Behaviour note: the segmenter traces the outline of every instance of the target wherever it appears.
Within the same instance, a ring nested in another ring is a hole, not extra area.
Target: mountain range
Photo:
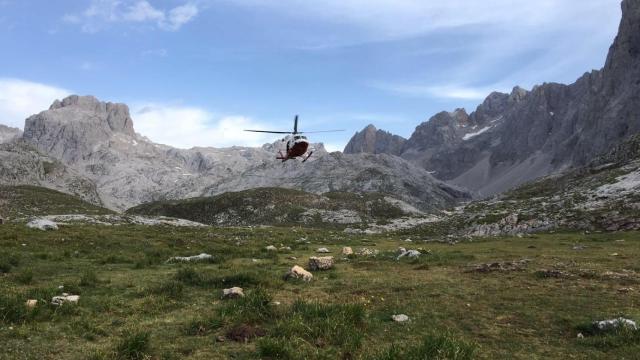
[[[633,134],[640,132],[640,2],[627,0],[622,3],[623,15],[618,34],[609,52],[603,69],[586,73],[573,84],[544,83],[528,91],[516,86],[510,94],[494,92],[470,115],[463,109],[439,113],[417,127],[408,140],[377,129],[371,125],[355,135],[345,148],[344,153],[383,153],[397,155],[427,170],[439,179],[471,190],[478,198],[500,193],[537,178],[588,164],[594,157],[605,152]]]
[[[53,102],[49,109],[26,119],[23,135],[13,130],[3,130],[5,143],[0,145],[0,183],[12,185],[24,184],[44,186],[76,195],[90,202],[115,210],[123,210],[146,202],[208,196],[260,187],[279,187],[296,189],[319,194],[332,191],[383,192],[425,210],[444,208],[468,197],[467,193],[435,179],[425,170],[398,157],[386,155],[326,153],[322,144],[315,144],[314,158],[305,164],[294,161],[284,163],[275,160],[275,155],[284,143],[265,144],[262,148],[234,147],[222,149],[206,148],[179,149],[155,143],[135,132],[127,105],[102,102],[91,96],[74,96]]]

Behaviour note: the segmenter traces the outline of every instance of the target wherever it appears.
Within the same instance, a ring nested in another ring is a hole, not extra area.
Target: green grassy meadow
[[[28,229],[20,223],[0,226],[0,359],[470,359],[639,359],[640,335],[636,332],[618,331],[611,333],[590,332],[590,322],[622,316],[640,321],[640,236],[637,232],[589,234],[567,233],[533,235],[529,237],[489,239],[451,244],[421,241],[418,235],[349,235],[326,229],[290,228],[193,228],[73,225],[48,232]],[[283,281],[283,275],[292,265],[306,266],[318,247],[328,247],[337,261],[333,270],[314,273],[313,282]],[[530,259],[528,266],[516,271],[476,272],[474,264]],[[214,261],[191,264],[165,263],[169,257],[195,255],[204,252],[214,255]],[[51,297],[64,292],[81,296],[78,305],[50,306]],[[417,259],[395,259],[398,246],[431,252]],[[342,247],[378,249],[376,257],[340,255]],[[222,289],[234,286],[244,287],[245,298],[222,300]],[[393,314],[407,314],[411,320],[407,323],[392,322]],[[271,253],[264,249],[268,244],[292,248]],[[38,305],[30,310],[24,305],[27,299],[38,299]],[[582,250],[572,250],[575,243],[586,247]],[[545,270],[559,270],[557,278]]]

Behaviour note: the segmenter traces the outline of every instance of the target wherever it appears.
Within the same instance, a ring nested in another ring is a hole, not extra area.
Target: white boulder
[[[37,229],[45,231],[50,230],[58,230],[58,227],[56,223],[50,220],[46,219],[34,219],[26,224],[27,228]]]
[[[297,265],[294,265],[284,276],[285,280],[292,279],[303,279],[304,281],[309,282],[313,279],[313,275],[312,274],[301,267]]]
[[[70,295],[66,293],[64,293],[60,296],[54,296],[52,299],[51,304],[53,305],[60,306],[66,303],[77,304],[79,300],[80,296],[78,295]]]
[[[204,253],[200,253],[202,254],[192,256],[182,257],[173,257],[167,260],[167,263],[174,262],[192,262],[205,261],[212,260],[214,257],[211,255]]]
[[[242,288],[238,287],[234,287],[227,289],[223,289],[223,298],[236,298],[243,297],[245,296]]]
[[[635,321],[628,319],[620,317],[621,318],[597,321],[592,324],[600,330],[609,330],[616,329],[622,327],[627,328],[633,330],[638,330],[638,327]]]
[[[351,247],[343,247],[342,251],[342,255],[347,256],[352,255],[354,253]]]
[[[404,314],[400,314],[396,315],[392,315],[392,317],[391,317],[393,321],[401,323],[406,322],[410,320],[408,316]]]

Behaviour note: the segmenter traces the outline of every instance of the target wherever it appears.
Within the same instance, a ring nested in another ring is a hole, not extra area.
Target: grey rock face
[[[571,85],[547,83],[535,87],[529,92],[517,87],[509,94],[492,93],[474,112],[467,116],[463,110],[457,110],[453,113],[441,113],[419,126],[404,146],[401,156],[432,172],[438,178],[471,189],[480,197],[496,194],[537,178],[587,164],[593,159],[634,134],[640,133],[640,1],[626,0],[622,4],[623,15],[618,35],[610,49],[604,69],[585,74]]]
[[[374,125],[369,125],[362,130],[362,131],[355,134],[346,146],[344,150],[345,154],[367,153],[374,154],[383,154],[400,155],[402,151],[406,139],[403,138],[385,131],[376,129]]]
[[[22,136],[22,132],[20,129],[14,128],[13,128],[0,124],[0,144],[10,142],[19,138]]]
[[[78,172],[66,166],[59,161],[38,151],[33,147],[21,140],[0,144],[0,185],[38,185],[74,195],[97,206],[102,204],[95,185],[92,181]]]

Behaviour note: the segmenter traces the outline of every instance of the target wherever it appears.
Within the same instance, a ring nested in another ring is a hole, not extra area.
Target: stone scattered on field
[[[290,260],[297,260],[297,257],[293,256],[291,256],[286,259]]]
[[[292,250],[291,247],[287,246],[284,246],[279,249],[282,251],[290,251]]]
[[[577,336],[578,339],[583,339],[584,337],[585,336],[581,333],[578,333]]]
[[[328,270],[332,268],[334,264],[334,259],[331,255],[326,257],[312,257],[309,259],[309,263],[308,265],[310,270],[313,271],[324,270]]]
[[[487,273],[497,271],[518,271],[522,270],[527,266],[530,261],[529,259],[521,259],[523,260],[500,262],[488,263],[484,264],[480,264],[475,266],[466,272],[474,272]]]
[[[212,255],[204,253],[200,253],[202,254],[191,256],[183,257],[177,256],[179,257],[173,257],[169,259],[166,261],[167,263],[176,262],[191,262],[206,261],[211,260],[214,258]]]
[[[580,244],[577,244],[572,247],[572,250],[580,251],[585,249],[586,248],[585,246]]]
[[[354,253],[351,247],[343,247],[342,251],[342,255],[347,256],[352,255]]]
[[[629,287],[624,287],[617,290],[617,291],[621,293],[625,293],[632,292],[633,290],[633,288]]]
[[[628,319],[620,317],[621,318],[598,321],[593,322],[593,325],[600,330],[611,330],[616,329],[622,327],[627,328],[633,330],[638,330],[638,327],[635,321]]]
[[[613,256],[616,257],[620,255],[617,253],[614,253],[610,254],[610,256]]]
[[[379,251],[375,249],[361,248],[363,249],[358,250],[356,254],[362,256],[374,256],[378,255]]]
[[[400,249],[399,247],[399,253],[400,253],[396,260],[398,260],[403,257],[414,258],[418,258],[421,254],[421,252],[417,250],[406,250],[406,249],[401,247]]]
[[[392,319],[393,321],[401,323],[406,322],[410,320],[408,316],[404,314],[399,314],[397,315],[392,315]]]
[[[28,309],[32,309],[36,307],[38,302],[39,301],[34,299],[30,299],[26,301],[26,304],[25,304]]]
[[[227,289],[223,289],[223,298],[236,298],[243,297],[245,296],[242,288],[238,287],[234,287]]]
[[[571,277],[571,274],[565,271],[563,271],[555,269],[548,270],[544,269],[546,270],[540,270],[536,272],[536,275],[543,278],[567,278]]]
[[[50,220],[44,219],[34,219],[26,224],[27,228],[37,229],[45,231],[50,230],[58,230],[58,227],[56,223]]]
[[[77,304],[79,300],[80,296],[78,295],[70,295],[66,293],[64,293],[60,296],[54,296],[52,299],[51,304],[53,305],[60,306],[66,303]]]
[[[301,267],[297,265],[295,265],[285,274],[284,278],[285,280],[294,279],[302,279],[307,282],[311,281],[313,277],[313,275],[312,274]]]
[[[216,339],[217,342],[225,342],[226,340],[226,338],[224,336],[220,335],[221,336],[217,336]]]
[[[265,249],[268,251],[277,251],[277,248],[275,246],[271,245],[267,246]]]
[[[330,253],[330,250],[324,247],[323,248],[319,248],[315,251],[318,253]]]

